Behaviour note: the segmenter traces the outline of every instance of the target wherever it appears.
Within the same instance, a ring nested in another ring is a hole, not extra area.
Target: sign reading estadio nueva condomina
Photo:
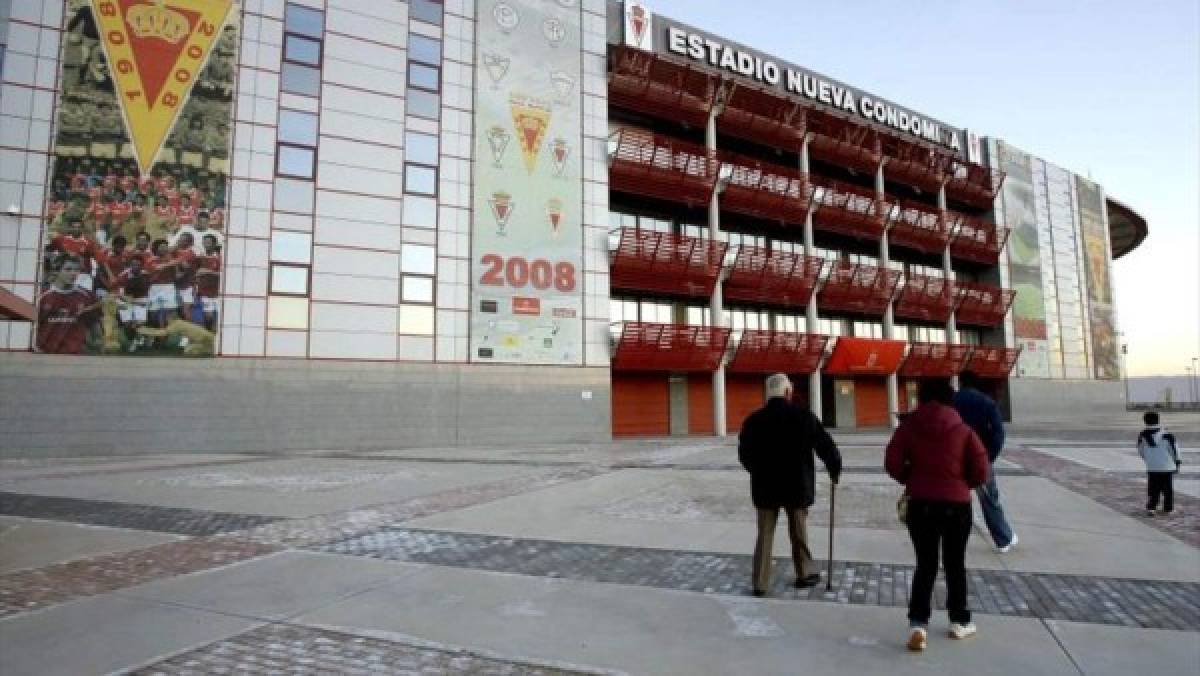
[[[722,71],[735,78],[745,78],[755,83],[870,122],[937,144],[964,155],[966,150],[966,132],[832,79],[659,15],[651,15],[647,10],[643,18],[651,32],[650,39],[644,41],[655,52],[700,63],[711,69]]]

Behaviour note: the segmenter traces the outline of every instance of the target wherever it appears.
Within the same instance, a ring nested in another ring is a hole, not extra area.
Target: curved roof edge
[[[1107,207],[1112,256],[1114,260],[1123,256],[1138,247],[1148,235],[1148,227],[1146,219],[1124,204],[1106,195],[1106,209]]]

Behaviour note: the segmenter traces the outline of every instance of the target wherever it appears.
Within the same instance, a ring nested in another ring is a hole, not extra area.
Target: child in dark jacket
[[[1146,426],[1139,434],[1137,442],[1138,451],[1146,466],[1148,479],[1148,501],[1146,505],[1147,516],[1154,516],[1161,496],[1163,514],[1170,514],[1173,510],[1173,475],[1179,471],[1180,462],[1176,438],[1160,426],[1159,413],[1151,411],[1144,414],[1143,419]]]

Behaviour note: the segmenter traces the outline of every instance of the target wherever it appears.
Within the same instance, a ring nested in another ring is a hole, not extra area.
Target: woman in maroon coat
[[[930,601],[938,569],[938,554],[940,545],[948,592],[947,601],[951,638],[965,639],[977,632],[967,605],[965,551],[972,523],[971,491],[987,479],[989,468],[987,453],[981,441],[953,408],[953,390],[948,380],[934,379],[923,382],[919,390],[919,406],[896,430],[886,449],[885,468],[890,476],[905,486],[908,495],[907,524],[917,560],[910,597],[908,616],[910,623],[908,649],[924,650],[931,611]]]

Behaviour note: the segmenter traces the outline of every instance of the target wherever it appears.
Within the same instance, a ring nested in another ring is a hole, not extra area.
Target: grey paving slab
[[[37,568],[61,562],[108,553],[132,550],[181,539],[179,536],[115,528],[82,525],[16,517],[0,517],[0,574],[28,568]]]
[[[219,464],[254,462],[265,460],[270,456],[246,454],[205,454],[201,453],[177,454],[73,457],[28,457],[0,459],[0,485],[20,479],[102,474],[174,467],[196,467]]]
[[[117,527],[186,535],[207,535],[237,531],[277,521],[277,517],[272,517],[130,503],[0,492],[0,515],[23,516],[85,524]]]
[[[71,602],[41,611],[0,620],[0,670],[7,676],[83,676],[108,673],[152,661],[242,632],[255,625],[256,621],[220,614],[107,595]]]
[[[1127,676],[1131,674],[1143,674],[1147,676],[1194,676],[1200,672],[1200,642],[1195,631],[1178,631],[1155,629],[1128,629],[1060,621],[1049,621],[1050,628],[1071,656],[1087,676]]]
[[[389,562],[316,553],[295,551],[281,553],[200,573],[156,581],[115,592],[122,597],[147,601],[173,603],[205,610],[248,616],[266,620],[281,619],[331,603],[410,572]]]

